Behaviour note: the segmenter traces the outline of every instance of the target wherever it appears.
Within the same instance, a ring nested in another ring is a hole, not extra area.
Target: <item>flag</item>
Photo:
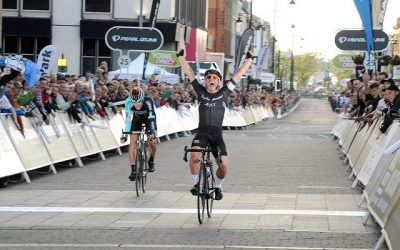
[[[48,45],[41,50],[38,57],[37,64],[39,66],[41,74],[42,73],[50,74],[55,62],[56,52],[57,47],[54,45]]]
[[[371,4],[370,0],[354,0],[354,2],[361,18],[364,29],[366,35],[367,49],[368,54],[369,56],[370,52],[374,50],[374,42],[372,25],[371,8]]]
[[[157,17],[160,4],[160,0],[153,0],[152,5],[149,22],[151,28],[154,28],[157,20]],[[147,65],[149,54],[148,52],[145,52],[145,56],[143,68],[142,79],[145,79],[145,73]]]
[[[251,43],[254,36],[254,32],[252,29],[248,28],[243,32],[243,33],[240,40],[237,52],[235,64],[235,73],[240,67],[240,65],[244,62],[247,51],[251,50],[250,49]]]
[[[264,46],[260,48],[257,58],[256,71],[256,78],[257,80],[260,76],[263,68],[264,68],[268,61],[269,53],[269,48],[265,46]]]

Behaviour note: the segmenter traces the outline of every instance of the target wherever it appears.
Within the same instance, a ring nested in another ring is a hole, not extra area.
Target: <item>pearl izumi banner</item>
[[[351,51],[367,51],[367,41],[364,30],[340,30],[335,37],[335,43],[338,48],[342,50]],[[380,30],[373,30],[374,44],[374,51],[380,51],[386,48],[389,40],[387,35],[384,31]]]
[[[107,46],[112,50],[116,50],[123,51],[121,50],[134,51],[139,51],[148,52],[160,49],[163,44],[163,36],[159,29],[154,28],[142,27],[116,26],[108,30],[105,36],[105,41]]]

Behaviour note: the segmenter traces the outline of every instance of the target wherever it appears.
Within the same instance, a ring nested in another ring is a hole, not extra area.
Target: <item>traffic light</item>
[[[281,91],[282,89],[282,83],[280,79],[276,79],[278,80],[275,80],[275,91]]]

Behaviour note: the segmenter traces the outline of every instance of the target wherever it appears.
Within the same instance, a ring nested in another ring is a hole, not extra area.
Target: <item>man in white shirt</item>
[[[15,126],[19,129],[20,129],[20,127],[17,121],[17,115],[14,109],[10,103],[8,99],[4,94],[4,88],[0,87],[0,113],[1,111],[1,110],[6,109],[11,113],[13,121],[14,121]]]

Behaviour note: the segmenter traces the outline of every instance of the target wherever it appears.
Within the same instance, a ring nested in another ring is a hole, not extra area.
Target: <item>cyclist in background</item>
[[[193,140],[191,146],[194,148],[206,148],[208,143],[214,151],[219,147],[221,156],[220,161],[217,161],[218,168],[216,172],[215,199],[220,201],[223,197],[221,189],[224,179],[228,171],[228,160],[226,147],[222,135],[222,126],[225,110],[228,103],[228,98],[230,94],[234,89],[236,84],[251,65],[254,57],[252,56],[251,52],[247,52],[246,56],[246,60],[230,80],[223,84],[222,74],[217,70],[213,69],[207,70],[204,75],[204,86],[198,82],[191,68],[184,57],[184,50],[182,49],[177,55],[182,67],[183,72],[188,76],[190,82],[197,94],[199,102],[199,124],[196,135]],[[194,195],[198,195],[199,190],[198,181],[200,157],[201,152],[191,152],[190,161],[190,169],[194,186],[190,191]]]
[[[145,93],[141,88],[135,87],[130,90],[128,98],[125,101],[125,112],[126,118],[125,123],[125,127],[123,131],[123,134],[120,139],[121,143],[125,143],[127,140],[127,134],[130,134],[129,157],[130,162],[131,166],[131,173],[129,178],[132,182],[136,179],[135,172],[136,148],[137,136],[138,135],[130,132],[140,132],[142,128],[142,124],[146,124],[146,132],[149,139],[149,172],[154,172],[155,168],[154,159],[157,147],[156,146],[156,134],[157,130],[156,123],[156,116],[155,111],[154,104],[153,100],[149,97],[145,97]]]

